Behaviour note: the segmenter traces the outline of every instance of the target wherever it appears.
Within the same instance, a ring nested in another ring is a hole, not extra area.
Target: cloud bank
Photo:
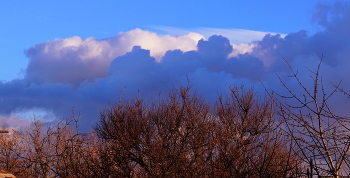
[[[168,90],[181,84],[187,84],[188,77],[194,90],[210,101],[214,101],[218,94],[224,94],[228,92],[230,86],[243,84],[247,86],[254,86],[257,94],[263,94],[264,90],[260,81],[269,88],[282,92],[281,85],[276,76],[277,72],[293,89],[297,90],[295,81],[288,78],[290,71],[282,57],[286,59],[298,73],[307,87],[311,85],[308,71],[305,66],[312,70],[316,68],[323,54],[322,76],[324,81],[344,81],[342,86],[345,90],[350,91],[350,27],[350,4],[346,2],[338,2],[331,5],[317,4],[312,20],[316,24],[322,29],[318,32],[311,35],[306,31],[302,30],[285,35],[273,34],[267,34],[261,39],[245,44],[231,44],[228,38],[218,35],[213,35],[206,39],[203,35],[196,33],[190,33],[180,36],[160,35],[150,31],[136,29],[121,33],[113,37],[102,39],[89,38],[83,39],[77,36],[64,39],[56,39],[35,45],[24,51],[29,60],[24,78],[0,83],[0,113],[3,117],[12,116],[17,113],[39,108],[52,113],[57,117],[70,117],[72,108],[77,112],[81,112],[82,124],[90,127],[98,118],[98,114],[101,109],[119,101],[121,95],[125,99],[134,97],[140,94],[146,98],[156,98],[161,94],[167,93]],[[344,102],[339,110],[346,108],[349,104],[343,97],[339,97],[336,102]]]

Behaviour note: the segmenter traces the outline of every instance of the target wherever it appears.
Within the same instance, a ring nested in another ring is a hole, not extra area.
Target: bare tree
[[[218,140],[220,141],[217,145],[216,157],[214,160],[214,167],[220,171],[219,177],[296,177],[295,171],[300,167],[300,162],[295,154],[289,149],[292,145],[285,141],[279,129],[279,123],[274,114],[274,110],[269,98],[260,99],[256,97],[252,89],[247,91],[242,87],[235,87],[231,89],[231,93],[224,102],[221,98],[216,107],[216,116],[218,119]]]
[[[3,170],[10,171],[8,172],[16,173],[20,170],[21,160],[13,150],[17,150],[19,146],[18,140],[19,139],[12,134],[14,133],[9,133],[9,128],[5,127],[6,129],[3,130],[4,132],[0,134],[0,168]]]
[[[99,136],[110,146],[111,155],[113,159],[111,165],[116,165],[114,172],[120,172],[127,177],[207,177],[209,169],[206,163],[212,155],[213,133],[213,124],[212,119],[209,114],[209,106],[204,103],[198,96],[189,94],[189,88],[182,88],[177,92],[171,92],[166,100],[162,100],[157,103],[154,103],[149,107],[144,106],[144,102],[139,98],[131,102],[125,103],[120,103],[116,106],[101,113],[101,119],[99,123],[95,128]]]
[[[256,100],[252,90],[245,92],[243,88],[232,88],[230,97],[225,101],[221,98],[216,106],[212,108],[196,95],[190,93],[189,87],[183,87],[176,91],[171,92],[166,99],[152,103],[150,107],[145,105],[143,100],[139,98],[130,102],[120,103],[115,106],[101,112],[101,119],[95,128],[98,135],[107,146],[108,153],[103,162],[107,164],[105,167],[113,177],[117,173],[126,177],[294,177],[296,169],[300,167],[300,160],[289,149],[290,144],[284,141],[278,129],[278,125],[275,121],[271,102]]]
[[[97,138],[92,136],[93,133],[84,134],[80,133],[77,127],[71,127],[79,121],[74,117],[59,120],[56,124],[51,125],[47,125],[41,121],[36,119],[28,127],[15,130],[12,133],[0,147],[4,147],[0,153],[8,160],[7,169],[19,177],[80,177],[93,177],[95,170],[90,169],[94,159],[97,157]],[[11,165],[16,165],[13,169]]]
[[[288,91],[289,95],[282,95],[277,93],[269,92],[271,97],[278,96],[274,98],[277,105],[279,114],[284,120],[284,132],[293,140],[297,147],[294,151],[303,158],[306,164],[312,162],[310,170],[315,170],[309,174],[326,175],[330,175],[338,178],[341,174],[346,175],[350,174],[349,164],[350,134],[350,118],[337,115],[332,109],[330,105],[330,100],[334,95],[339,93],[340,86],[336,84],[333,90],[328,92],[324,84],[320,74],[321,60],[317,67],[316,71],[309,70],[311,79],[313,86],[309,88],[305,86],[298,75],[298,72],[294,71],[288,62],[287,63],[292,73],[292,77],[297,81],[298,87],[303,91],[300,93],[296,92],[289,86],[278,76],[284,88]]]

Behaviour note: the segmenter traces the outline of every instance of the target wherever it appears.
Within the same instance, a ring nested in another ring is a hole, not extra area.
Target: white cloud
[[[206,37],[208,37],[214,35],[220,35],[224,36],[229,39],[231,43],[236,44],[246,43],[250,43],[253,41],[261,40],[266,34],[276,34],[278,33],[270,32],[265,32],[249,30],[241,29],[227,29],[209,28],[202,27],[197,29],[194,31],[204,35]],[[281,35],[284,36],[286,35]]]
[[[144,49],[150,50],[151,56],[156,58],[159,63],[161,58],[165,53],[166,51],[171,50],[179,49],[184,52],[192,50],[196,50],[197,41],[205,37],[197,33],[192,33],[190,32],[186,34],[177,37],[168,35],[160,35],[156,33],[139,29],[136,29],[125,32],[119,33],[116,37],[116,43],[119,47],[123,47],[123,53],[131,51],[133,46],[140,46]]]
[[[252,52],[254,47],[255,47],[255,44],[254,43],[248,44],[242,43],[240,44],[232,44],[234,50],[228,55],[229,59],[231,57],[236,57],[240,54],[250,53]]]
[[[205,37],[197,33],[188,33],[181,36],[160,35],[156,33],[139,29],[135,29],[126,32],[122,32],[115,36],[110,38],[99,40],[92,37],[81,39],[80,37],[76,36],[64,39],[56,39],[38,44],[26,51],[26,55],[30,58],[30,62],[26,71],[26,77],[35,81],[55,83],[70,83],[79,84],[85,80],[93,81],[97,78],[106,77],[109,66],[113,59],[126,53],[131,51],[133,46],[140,46],[144,49],[150,50],[151,56],[155,58],[157,62],[160,62],[165,53],[170,50],[178,49],[184,52],[198,49],[196,48],[197,41]]]
[[[250,30],[233,28],[229,29],[211,28],[204,27],[185,29],[172,27],[164,26],[152,26],[151,28],[165,33],[177,36],[191,32],[193,32],[201,34],[206,38],[208,38],[213,35],[220,35],[224,36],[229,39],[231,43],[236,44],[246,43],[250,43],[254,41],[260,40],[267,34],[272,34],[274,35],[278,33],[274,32],[266,32]],[[280,34],[283,38],[286,34]]]

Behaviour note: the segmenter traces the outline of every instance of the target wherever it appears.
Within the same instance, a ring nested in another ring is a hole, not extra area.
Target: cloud
[[[249,44],[245,43],[240,43],[242,44],[232,44],[232,46],[234,50],[230,53],[228,57],[236,57],[241,54],[251,53],[252,52],[254,47],[255,47],[255,44],[253,43]]]
[[[198,28],[196,31],[201,34],[202,34],[207,37],[213,35],[220,35],[224,36],[230,40],[232,44],[250,43],[254,41],[256,41],[261,40],[266,34],[270,34],[274,35],[279,33],[271,32],[265,32],[249,30],[241,29],[223,29],[211,28],[207,28],[201,27],[203,28]],[[282,34],[281,34],[282,37],[286,35]]]
[[[130,51],[133,46],[140,46],[145,49],[151,50],[151,56],[156,58],[158,63],[165,52],[169,50],[179,49],[185,51],[196,50],[197,41],[205,37],[199,34],[191,32],[186,34],[182,35],[176,37],[168,35],[159,35],[153,32],[138,29],[118,34],[112,41],[117,40],[112,43],[117,43],[118,47],[124,46],[124,51]]]
[[[195,32],[201,34],[206,38],[203,39],[208,39],[210,36],[215,35],[220,35],[226,37],[230,42],[234,49],[230,55],[228,56],[232,57],[236,57],[240,54],[243,54],[252,52],[253,48],[254,47],[255,47],[254,41],[259,41],[264,38],[264,36],[268,34],[272,35],[276,35],[279,33],[273,32],[265,32],[257,31],[242,29],[236,29],[234,28],[230,29],[208,28],[204,27],[187,29],[178,28],[166,26],[151,26],[151,28],[164,33],[164,32],[168,34],[174,35],[176,36]],[[282,37],[286,36],[286,34],[280,34],[281,38]]]
[[[350,92],[350,36],[347,30],[350,24],[350,5],[347,3],[339,5],[336,3],[326,8],[322,5],[317,5],[313,19],[324,29],[314,34],[310,34],[304,30],[283,35],[275,34],[267,34],[259,40],[244,44],[233,44],[227,37],[220,35],[214,35],[209,37],[196,33],[190,33],[180,36],[160,35],[153,32],[137,29],[124,32],[110,38],[102,39],[73,37],[64,39],[57,39],[37,44],[24,52],[30,60],[24,78],[0,83],[0,114],[9,117],[17,113],[39,108],[60,117],[70,117],[72,108],[77,112],[81,112],[82,125],[91,126],[98,118],[100,109],[119,101],[120,97],[127,99],[140,95],[149,98],[157,99],[169,90],[182,84],[186,85],[188,77],[195,90],[208,100],[213,102],[218,95],[228,93],[230,85],[239,85],[254,86],[258,94],[263,94],[264,90],[260,81],[267,87],[283,93],[281,85],[276,76],[276,72],[294,91],[300,91],[296,82],[290,78],[290,71],[287,66],[285,60],[291,64],[307,87],[311,87],[308,68],[314,71],[323,53],[324,57],[321,71],[327,92],[333,88],[328,81],[336,82],[343,79],[343,88]],[[344,96],[338,96],[337,103],[342,102],[342,106],[337,108],[341,113],[350,104]]]
[[[158,31],[177,36],[180,35],[186,34],[191,32],[195,32],[203,35],[206,39],[213,35],[220,35],[224,36],[229,39],[230,42],[234,44],[249,43],[253,42],[254,41],[261,40],[266,34],[270,34],[274,35],[279,33],[273,32],[266,32],[250,30],[242,29],[238,29],[234,28],[228,29],[212,28],[204,27],[185,29],[166,26],[151,26],[152,29],[158,30]],[[282,38],[286,34],[281,34]]]
[[[93,81],[97,78],[104,77],[111,61],[119,54],[120,55],[124,52],[115,50],[111,44],[104,40],[99,41],[91,37],[84,40],[77,36],[65,39],[56,39],[43,43],[39,43],[25,51],[26,56],[30,59],[26,72],[26,79],[38,83],[61,83],[66,84],[71,83],[78,84],[84,80]]]
[[[266,66],[270,66],[270,69],[276,71],[279,69],[283,62],[284,61],[279,59],[283,56],[283,57],[291,61],[295,58],[301,55],[311,56],[316,54],[320,59],[323,54],[324,56],[324,62],[334,67],[348,63],[350,44],[350,38],[348,29],[350,28],[350,3],[346,2],[337,2],[332,5],[329,5],[318,3],[315,8],[316,13],[312,16],[315,22],[324,29],[311,35],[306,30],[300,30],[299,32],[291,33],[283,37],[279,35],[267,35],[260,41],[256,41],[253,50],[251,54],[261,59]]]
[[[151,50],[150,54],[160,62],[162,56],[169,50],[179,49],[185,51],[196,50],[197,41],[205,37],[196,33],[191,33],[176,37],[168,35],[159,35],[153,32],[136,29],[127,32],[123,32],[113,37],[106,39],[98,40],[92,37],[85,39],[76,36],[64,39],[56,39],[42,43],[37,44],[25,51],[25,55],[30,59],[26,72],[26,80],[37,83],[52,83],[73,84],[78,85],[85,80],[92,82],[96,79],[106,77],[109,66],[113,59],[130,51],[135,46],[141,46],[145,49]]]
[[[17,115],[6,116],[0,115],[0,121],[3,121],[1,122],[0,123],[0,127],[1,131],[2,129],[10,131],[19,127],[24,127],[29,125],[30,123],[31,122],[26,119],[23,119],[21,116]]]
[[[23,78],[0,84],[0,113],[8,115],[19,112],[39,108],[49,111],[61,117],[71,116],[71,108],[82,112],[82,116],[90,118],[98,118],[99,110],[106,106],[119,100],[121,90],[125,90],[122,97],[129,98],[136,96],[139,90],[146,97],[157,97],[159,93],[165,94],[170,89],[181,84],[187,84],[187,77],[193,78],[190,82],[208,91],[217,91],[208,98],[214,98],[222,89],[226,91],[233,81],[248,80],[256,81],[259,73],[263,70],[263,66],[259,59],[249,55],[239,55],[235,57],[228,57],[234,49],[227,38],[220,36],[213,36],[206,40],[198,40],[195,50],[183,50],[179,49],[167,50],[160,60],[152,55],[152,50],[145,49],[141,46],[135,46],[128,52],[113,59],[108,59],[118,46],[114,42],[124,41],[117,38],[126,38],[123,33],[109,39],[97,40],[92,38],[82,39],[75,37],[64,39],[55,39],[35,46],[25,52],[30,59],[27,71],[27,75]],[[183,35],[183,43],[176,46],[187,46],[191,47],[192,43],[188,43],[188,35]],[[174,39],[182,39],[179,37],[164,37],[170,41],[166,43],[158,42],[162,44],[172,43]],[[144,31],[148,34],[155,35],[151,32]],[[91,51],[83,48],[97,49]],[[100,67],[97,71],[94,67]],[[248,72],[254,69],[254,73]],[[225,78],[222,82],[219,78]],[[94,64],[88,63],[93,60]],[[157,36],[160,38],[165,36]]]

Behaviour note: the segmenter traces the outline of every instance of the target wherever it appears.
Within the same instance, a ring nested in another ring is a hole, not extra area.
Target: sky
[[[3,1],[0,10],[0,121],[12,124],[24,123],[32,115],[38,115],[46,120],[70,116],[73,109],[81,114],[82,125],[91,126],[98,120],[99,111],[118,101],[123,89],[123,98],[128,99],[137,96],[139,92],[146,98],[152,98],[190,80],[193,89],[209,101],[214,101],[218,94],[227,93],[231,85],[240,84],[254,87],[258,94],[264,94],[262,84],[277,91],[283,92],[276,74],[280,75],[289,84],[294,88],[295,82],[287,77],[290,72],[283,57],[298,71],[308,85],[310,80],[307,68],[315,69],[323,54],[322,70],[324,79],[333,82],[342,81],[344,90],[350,89],[350,49],[350,1],[287,0],[283,1],[266,0],[224,1],[164,1],[159,0],[101,1],[35,1]],[[349,102],[342,97],[336,99],[345,103],[338,110],[346,108]]]

